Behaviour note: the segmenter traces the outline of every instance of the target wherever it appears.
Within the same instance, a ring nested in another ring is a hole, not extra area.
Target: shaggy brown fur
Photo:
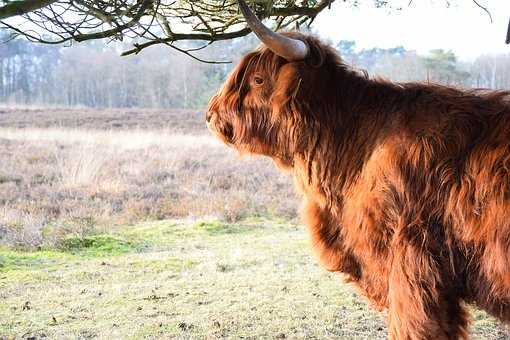
[[[390,339],[448,339],[467,338],[468,314],[464,304],[473,303],[503,321],[510,322],[510,92],[466,91],[443,86],[418,83],[397,84],[381,80],[371,80],[346,66],[334,50],[313,37],[288,33],[293,37],[306,41],[312,52],[303,62],[287,62],[263,47],[245,56],[218,93],[211,101],[207,118],[210,129],[229,145],[241,151],[269,156],[281,167],[292,173],[305,201],[304,216],[319,258],[327,270],[344,272],[378,308],[388,310]]]

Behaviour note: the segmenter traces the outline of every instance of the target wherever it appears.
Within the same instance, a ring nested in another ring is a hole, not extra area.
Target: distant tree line
[[[107,46],[99,42],[91,42],[70,47],[57,47],[37,45],[18,39],[0,45],[0,103],[16,104],[102,107],[193,108],[202,108],[221,84],[232,67],[239,58],[256,44],[256,40],[251,37],[215,43],[204,51],[197,51],[209,59],[220,60],[233,60],[234,64],[207,64],[198,62],[185,55],[163,47],[153,47],[136,56],[118,57],[124,45],[114,44]],[[424,57],[400,47],[386,49],[376,48],[358,51],[353,41],[341,41],[337,46],[346,61],[368,71],[370,75],[379,75],[395,81],[428,81],[460,86],[490,88],[510,89],[510,55],[482,55],[471,63],[460,62],[451,51],[434,50]],[[186,48],[194,48],[189,42]]]
[[[491,54],[481,55],[472,62],[460,62],[453,52],[440,49],[431,50],[427,55],[419,55],[414,51],[409,51],[402,47],[398,47],[386,49],[376,48],[356,51],[355,41],[342,41],[336,46],[346,61],[360,68],[365,69],[372,75],[379,75],[395,81],[427,81],[449,85],[480,88],[505,89],[510,89],[510,54]]]
[[[119,52],[123,47],[116,43],[108,46],[96,41],[70,47],[56,47],[33,44],[21,39],[17,39],[0,45],[0,102],[22,104],[42,104],[66,106],[115,107],[166,107],[195,108],[203,106],[225,77],[231,66],[218,64],[214,65],[201,63],[185,55],[163,47],[154,47],[137,56],[119,57]],[[217,60],[230,60],[246,50],[242,50],[251,39],[240,41],[232,41],[219,43],[207,49],[208,57]]]

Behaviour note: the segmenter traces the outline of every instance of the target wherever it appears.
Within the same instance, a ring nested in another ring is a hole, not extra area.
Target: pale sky
[[[410,0],[402,0],[402,10],[377,9],[372,6],[366,6],[358,8],[352,8],[341,1],[334,1],[331,10],[326,10],[318,16],[313,28],[320,36],[331,39],[333,43],[343,40],[355,40],[359,48],[382,47],[386,48],[401,45],[410,50],[415,50],[419,53],[426,53],[431,49],[440,48],[453,50],[461,59],[470,60],[482,54],[493,53],[510,53],[510,45],[505,45],[505,40],[508,22],[510,17],[510,0],[476,0],[479,4],[485,7],[491,12],[493,23],[491,23],[488,15],[471,0],[459,0],[448,9],[445,5],[445,0],[415,0],[408,6]]]

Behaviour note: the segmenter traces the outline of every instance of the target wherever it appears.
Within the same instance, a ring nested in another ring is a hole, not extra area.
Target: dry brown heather
[[[18,109],[0,109],[0,235],[0,243],[24,247],[53,245],[67,235],[92,233],[107,225],[133,223],[143,220],[204,216],[210,216],[229,221],[235,221],[247,216],[281,216],[293,219],[296,215],[297,200],[290,183],[290,179],[279,173],[269,161],[261,158],[247,158],[240,162],[236,153],[217,142],[206,130],[202,114],[194,111],[55,109],[22,108]]]
[[[170,110],[156,109],[109,109],[105,110],[82,108],[59,108],[23,107],[8,107],[0,105],[0,127],[25,128],[57,128],[55,127],[100,130],[136,129],[151,130],[167,129],[173,132],[192,134],[207,134],[205,127],[203,113],[197,110],[182,110],[174,109]]]

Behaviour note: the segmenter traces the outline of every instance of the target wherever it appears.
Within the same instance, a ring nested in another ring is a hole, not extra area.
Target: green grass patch
[[[193,228],[203,231],[211,235],[235,234],[244,233],[257,230],[257,226],[252,226],[241,223],[232,224],[228,223],[224,223],[220,221],[212,220],[214,221],[198,221],[193,224]]]
[[[154,222],[147,222],[141,223],[135,226],[123,227],[117,230],[116,234],[128,241],[136,243],[140,243],[144,242],[151,245],[168,245],[174,243],[183,237],[190,236],[190,229],[187,225],[176,223],[172,221],[158,221]]]
[[[96,257],[119,255],[140,250],[140,245],[132,241],[129,241],[122,238],[111,235],[93,235],[95,236],[77,237],[69,237],[63,240],[60,247],[63,251],[75,254],[86,255]]]
[[[337,274],[327,272],[317,264],[308,246],[308,236],[304,227],[288,222],[257,217],[234,224],[205,219],[194,224],[187,221],[160,221],[110,228],[105,233],[92,236],[67,238],[58,250],[43,250],[34,252],[0,249],[0,338],[36,337],[59,338],[177,338],[181,339],[228,338],[350,339],[387,339],[384,316],[370,308],[368,303],[348,285],[344,285]],[[481,339],[507,339],[510,333],[485,313],[474,310],[471,337]]]
[[[66,260],[66,256],[60,252],[56,251],[40,251],[28,252],[0,249],[0,271],[4,272],[29,268],[38,268],[44,266],[50,266]]]
[[[19,270],[29,270],[34,269],[47,268],[64,263],[77,255],[89,257],[112,257],[134,252],[139,252],[149,247],[148,243],[141,240],[127,240],[121,237],[115,235],[101,234],[102,235],[84,236],[85,237],[74,236],[64,239],[56,249],[46,249],[31,251],[4,249],[0,248],[0,272]]]

